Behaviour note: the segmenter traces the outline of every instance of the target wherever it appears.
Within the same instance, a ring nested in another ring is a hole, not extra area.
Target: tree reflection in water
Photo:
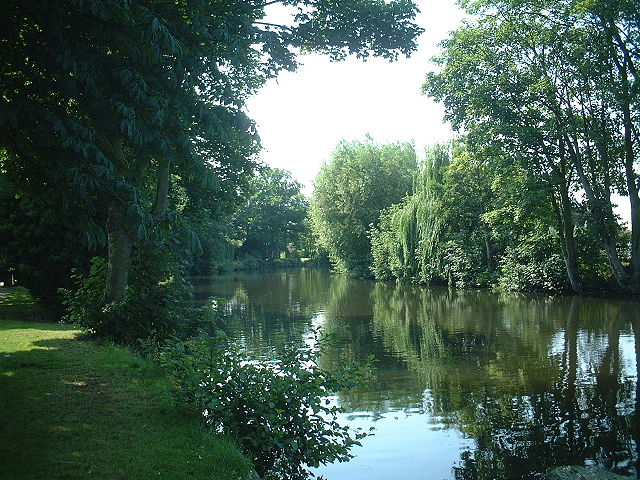
[[[409,370],[415,371],[430,393],[429,414],[443,418],[474,441],[476,447],[464,451],[454,471],[455,479],[515,479],[538,478],[538,474],[558,465],[593,464],[621,473],[636,474],[638,423],[637,355],[639,318],[637,304],[575,297],[554,299],[538,296],[504,295],[431,289],[408,291],[405,287],[378,286],[373,291],[374,304],[373,327],[394,352],[403,352]]]
[[[201,286],[200,297],[224,296],[229,300],[227,329],[249,348],[266,356],[275,355],[284,343],[303,342],[314,324],[322,324],[323,331],[334,333],[342,340],[321,359],[328,368],[342,360],[365,359],[371,353],[378,358],[378,370],[372,383],[337,395],[342,406],[353,413],[366,412],[375,419],[390,411],[426,415],[437,420],[441,428],[456,429],[470,441],[451,471],[454,479],[534,479],[550,468],[560,465],[589,464],[636,476],[640,427],[640,393],[637,385],[640,345],[640,303],[575,297],[551,297],[388,285],[350,280],[314,270],[220,277],[213,284]]]

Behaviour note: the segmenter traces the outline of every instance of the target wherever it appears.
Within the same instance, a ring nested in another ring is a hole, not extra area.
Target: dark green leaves
[[[416,155],[412,145],[404,143],[384,145],[377,145],[370,139],[365,142],[341,142],[333,152],[331,160],[323,166],[316,179],[311,208],[314,232],[328,252],[337,269],[350,275],[364,277],[370,276],[369,268],[371,264],[371,247],[368,233],[372,227],[378,224],[381,212],[392,204],[397,203],[410,192],[414,175],[417,169]]]
[[[340,409],[327,400],[327,395],[353,385],[353,380],[367,368],[338,373],[326,371],[318,366],[319,348],[325,342],[316,336],[317,348],[306,347],[299,349],[288,347],[279,361],[268,362],[249,358],[236,346],[219,337],[203,337],[184,342],[169,342],[161,355],[164,366],[173,376],[176,382],[178,399],[195,410],[211,428],[231,435],[239,441],[248,456],[253,459],[255,468],[262,478],[269,479],[283,478],[302,480],[308,479],[308,468],[335,461],[345,461],[351,457],[349,451],[366,433],[353,432],[336,421]]]

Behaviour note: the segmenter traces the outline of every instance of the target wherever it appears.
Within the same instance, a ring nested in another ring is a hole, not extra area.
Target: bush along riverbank
[[[78,330],[70,326],[33,321],[43,314],[24,291],[4,290],[0,299],[0,463],[4,479],[149,479],[200,479],[237,480],[251,477],[252,465],[231,440],[204,428],[199,420],[176,407],[172,397],[172,380],[153,362],[136,356],[127,348],[83,338]]]
[[[319,364],[319,354],[331,343],[316,332],[305,347],[286,346],[279,360],[263,361],[254,359],[223,335],[205,335],[184,341],[168,341],[160,354],[161,362],[176,381],[176,397],[181,404],[190,406],[196,415],[205,419],[206,424],[215,431],[226,433],[235,438],[252,461],[258,475],[266,480],[304,480],[313,476],[310,468],[352,458],[350,449],[370,433],[340,425],[338,415],[342,410],[327,398],[328,394],[354,387],[368,375],[372,367],[371,362],[358,365],[350,364],[332,371],[325,370]]]
[[[135,355],[128,347],[91,339],[72,326],[34,321],[43,313],[24,289],[0,297],[0,461],[10,466],[5,478],[138,479],[148,478],[238,480],[246,478],[305,480],[311,473],[310,468],[351,458],[350,449],[369,433],[341,426],[337,421],[341,409],[326,398],[330,393],[353,387],[371,372],[372,363],[344,365],[331,372],[319,367],[319,355],[331,342],[315,333],[311,347],[288,347],[279,361],[264,361],[253,358],[215,327],[222,314],[218,309],[210,310],[209,329],[199,329],[200,334],[137,342],[155,353],[147,359]]]

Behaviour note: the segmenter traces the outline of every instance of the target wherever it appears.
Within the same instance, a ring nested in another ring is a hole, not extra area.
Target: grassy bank
[[[8,296],[5,291],[0,297],[0,466],[0,477],[4,479],[202,479],[229,480],[247,477],[250,467],[249,462],[232,443],[209,432],[173,406],[170,397],[171,382],[153,363],[135,356],[125,348],[79,338],[79,331],[67,326],[30,320],[30,315],[38,319],[38,309],[20,291]]]

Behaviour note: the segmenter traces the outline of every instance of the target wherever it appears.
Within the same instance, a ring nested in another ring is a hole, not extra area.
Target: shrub
[[[236,347],[221,336],[211,337],[202,336],[188,341],[174,341],[167,344],[161,354],[161,362],[173,377],[177,386],[176,394],[179,401],[188,405],[214,430],[233,436],[253,461],[258,475],[268,479],[307,479],[310,473],[309,468],[336,461],[345,461],[352,457],[348,452],[365,434],[359,431],[354,432],[335,421],[340,410],[326,398],[329,393],[353,386],[354,380],[362,370],[355,368],[344,370],[339,373],[331,373],[320,368],[318,362],[319,349],[307,347],[301,349],[287,348],[280,361],[252,361]]]
[[[553,239],[545,236],[541,237],[534,236],[512,247],[507,248],[503,257],[500,262],[501,274],[499,284],[501,289],[509,291],[522,291],[556,293],[567,291],[569,288],[564,260],[561,255],[557,253],[557,246]]]
[[[187,284],[181,276],[181,269],[175,268],[173,276],[159,258],[153,258],[163,252],[153,253],[151,249],[140,249],[134,256],[126,300],[121,303],[104,304],[103,299],[106,279],[107,263],[105,259],[100,257],[92,257],[89,273],[85,274],[75,271],[73,277],[77,287],[73,290],[61,289],[64,298],[63,303],[67,311],[63,319],[69,322],[78,324],[80,328],[94,335],[138,348],[144,344],[148,346],[160,342],[170,336],[189,337],[206,328],[214,329],[217,312],[210,308],[196,308],[186,305],[183,301],[188,295]]]
[[[267,261],[250,254],[247,254],[241,258],[234,261],[232,265],[233,265],[233,270],[242,271],[256,271],[265,268]]]
[[[457,286],[463,288],[474,285],[474,275],[477,264],[474,257],[458,242],[451,240],[442,245],[442,270],[441,275],[446,279],[448,284],[452,286]]]

